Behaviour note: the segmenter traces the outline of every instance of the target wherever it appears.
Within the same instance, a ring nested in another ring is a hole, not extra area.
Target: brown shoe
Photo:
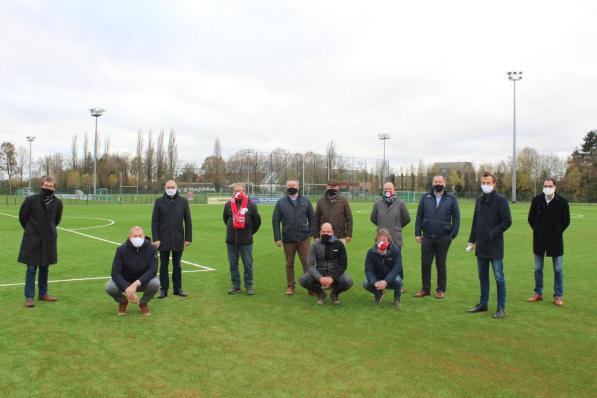
[[[147,303],[140,303],[139,306],[139,308],[141,312],[144,316],[148,316],[152,314],[151,313],[149,310],[148,305]]]
[[[58,300],[56,297],[50,296],[46,294],[47,295],[40,296],[39,299],[41,301],[54,302]]]
[[[127,313],[128,300],[126,298],[125,301],[119,303],[118,312],[117,314],[120,316],[126,315]]]
[[[558,296],[556,296],[555,298],[554,296],[554,301],[553,301],[555,305],[559,306],[563,306],[564,303],[563,302],[562,298]]]
[[[541,301],[543,300],[543,296],[538,294],[534,294],[533,296],[527,299],[527,302],[536,302]]]
[[[294,295],[294,289],[295,291],[294,287],[288,287],[288,290],[287,288],[286,294],[290,296],[293,295]]]
[[[445,294],[443,290],[437,290],[436,293],[435,297],[438,299],[441,299],[445,297]]]
[[[35,306],[34,299],[32,298],[26,298],[25,302],[25,306],[29,308],[31,308]]]
[[[418,292],[413,296],[417,297],[421,297],[428,296],[431,294],[428,291],[422,290]]]

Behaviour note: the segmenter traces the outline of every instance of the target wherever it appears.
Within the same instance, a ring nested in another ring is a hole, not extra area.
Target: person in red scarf
[[[230,201],[225,204],[223,214],[223,220],[227,227],[226,238],[228,258],[230,268],[232,287],[228,290],[228,294],[237,294],[241,292],[241,282],[239,268],[239,257],[241,258],[244,268],[244,284],[248,295],[254,295],[253,284],[253,261],[252,252],[253,236],[258,230],[261,224],[261,219],[257,207],[249,198],[245,193],[244,184],[236,183],[233,187],[233,195]]]

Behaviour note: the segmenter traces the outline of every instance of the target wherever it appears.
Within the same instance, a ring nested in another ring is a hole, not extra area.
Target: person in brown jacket
[[[327,182],[325,195],[317,202],[315,213],[315,224],[312,229],[318,232],[324,223],[330,223],[332,226],[337,238],[345,244],[352,240],[352,233],[353,223],[352,212],[348,200],[339,193],[338,184],[334,182]]]

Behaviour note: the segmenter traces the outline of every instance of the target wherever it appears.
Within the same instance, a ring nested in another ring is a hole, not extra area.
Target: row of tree
[[[478,193],[477,175],[482,170],[492,170],[498,178],[498,190],[509,197],[511,186],[511,158],[492,164],[480,164],[475,170],[470,162],[425,164],[421,159],[416,166],[391,168],[388,163],[380,160],[341,156],[338,152],[334,142],[329,142],[323,154],[311,152],[296,153],[280,148],[267,153],[241,149],[224,160],[220,139],[215,140],[213,153],[202,161],[201,165],[190,161],[178,167],[178,151],[175,131],[171,130],[168,135],[162,130],[154,137],[153,133],[138,131],[135,154],[111,153],[109,136],[104,139],[103,146],[98,141],[92,143],[85,133],[81,146],[78,135],[72,138],[69,154],[56,153],[39,158],[33,166],[34,181],[44,175],[53,175],[63,189],[90,191],[92,182],[94,148],[102,146],[97,159],[97,186],[116,192],[123,187],[133,187],[143,192],[154,192],[161,189],[164,180],[172,178],[189,185],[212,185],[217,192],[226,189],[232,182],[246,182],[251,186],[252,192],[265,193],[280,190],[288,178],[295,178],[304,183],[306,194],[318,194],[323,190],[326,182],[332,180],[346,183],[355,194],[377,194],[385,181],[391,181],[402,191],[425,191],[429,189],[431,178],[438,173],[446,174],[450,189],[462,196],[472,196]],[[541,191],[544,178],[551,176],[559,180],[558,188],[573,200],[597,202],[597,168],[596,161],[597,131],[589,131],[581,143],[567,159],[551,154],[541,154],[533,148],[524,148],[517,154],[517,192],[520,199],[527,199]],[[0,182],[8,192],[27,185],[29,152],[23,148],[17,148],[9,141],[0,145]]]

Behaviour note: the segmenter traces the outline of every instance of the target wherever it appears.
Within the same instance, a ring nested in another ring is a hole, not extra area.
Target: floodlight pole
[[[30,148],[29,153],[29,173],[28,192],[32,191],[31,190],[31,183],[32,163],[32,142],[37,138],[34,136],[27,136],[26,138],[29,143]]]
[[[383,141],[383,154],[382,175],[382,184],[385,183],[386,165],[386,141],[390,139],[391,138],[390,134],[382,133],[383,134],[378,134],[378,138]]]
[[[516,82],[522,79],[522,72],[507,72],[508,77],[513,83],[513,146],[512,167],[512,171],[511,200],[514,204],[517,200],[516,193],[517,162],[516,145]]]
[[[93,194],[95,198],[97,186],[97,134],[98,118],[106,111],[101,108],[91,108],[90,111],[92,117],[95,117],[95,124],[94,147],[93,171]]]

